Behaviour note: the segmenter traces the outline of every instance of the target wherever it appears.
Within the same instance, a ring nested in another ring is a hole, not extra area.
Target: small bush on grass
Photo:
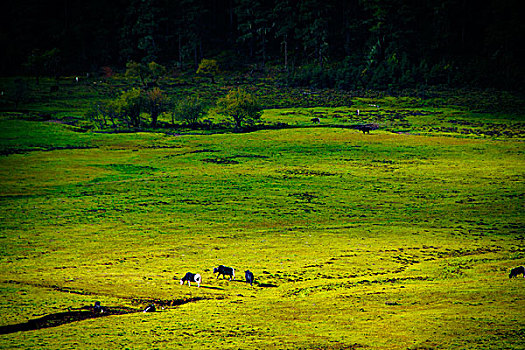
[[[106,103],[94,104],[89,108],[86,114],[87,119],[94,123],[97,127],[101,129],[105,129],[110,126],[114,128],[117,128],[118,113],[115,104],[111,101]]]
[[[94,105],[86,112],[86,117],[102,129],[109,127],[117,128],[122,125],[135,128],[141,127],[144,123],[144,119],[148,113],[151,119],[150,125],[154,128],[157,127],[158,119],[160,115],[168,110],[170,102],[167,96],[159,88],[155,88],[146,92],[142,89],[136,88],[123,92],[120,96],[115,99],[108,102]]]
[[[202,59],[196,72],[196,73],[210,78],[211,79],[211,83],[215,83],[214,77],[219,73],[219,67],[217,61],[212,59]]]
[[[117,111],[119,119],[125,122],[128,127],[141,127],[141,114],[144,110],[146,103],[145,95],[142,90],[137,88],[134,88],[121,94],[118,99],[114,101]]]
[[[230,117],[234,123],[236,128],[242,128],[242,126],[251,126],[258,120],[259,120],[262,113],[262,108],[254,95],[251,94],[240,88],[229,91],[228,95],[218,101],[217,106],[217,112],[220,114],[226,115]]]
[[[151,127],[155,128],[157,125],[158,118],[160,114],[164,112],[168,109],[169,101],[166,95],[162,92],[163,91],[156,86],[154,89],[147,92],[146,95],[146,106],[148,107],[151,119]]]
[[[206,107],[203,101],[197,98],[193,97],[188,97],[181,100],[177,103],[175,105],[172,116],[172,123],[173,125],[175,120],[181,121],[189,125],[194,126],[198,123],[201,118],[207,114]]]
[[[126,65],[126,71],[125,75],[128,77],[138,77],[144,86],[155,85],[159,79],[165,75],[167,71],[165,67],[155,62],[151,62],[147,64],[130,61]]]

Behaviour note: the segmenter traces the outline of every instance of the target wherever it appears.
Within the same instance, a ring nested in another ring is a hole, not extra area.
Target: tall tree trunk
[[[203,55],[202,40],[199,40],[199,55],[198,59],[199,63],[203,58]]]
[[[194,44],[194,69],[196,70],[198,67],[198,61],[197,54],[198,48],[196,44]]]
[[[285,39],[283,43],[284,43],[284,62],[285,70],[288,71],[288,47],[287,49],[288,44],[286,38]]]
[[[182,72],[183,70],[183,61],[182,44],[182,36],[180,33],[178,39],[179,58],[179,66],[181,70]]]
[[[263,68],[265,67],[266,59],[266,36],[267,35],[263,34],[262,39],[262,48]]]

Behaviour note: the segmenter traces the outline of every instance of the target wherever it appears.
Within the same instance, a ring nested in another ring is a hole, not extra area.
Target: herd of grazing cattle
[[[213,274],[218,273],[217,280],[223,274],[223,279],[227,276],[229,276],[229,280],[235,280],[235,269],[221,265],[213,269]],[[180,284],[183,285],[186,281],[190,287],[192,282],[196,282],[199,288],[202,281],[201,274],[188,272],[180,279]],[[525,266],[519,266],[510,270],[509,279],[521,275],[525,278]],[[251,271],[247,270],[245,272],[245,281],[252,286],[254,281],[254,275]],[[104,313],[105,308],[101,306],[98,300],[92,308],[95,313]],[[142,312],[152,312],[156,311],[155,305],[150,303]]]
[[[213,269],[213,274],[217,273],[217,280],[223,274],[223,279],[227,276],[229,276],[229,280],[235,280],[235,269],[221,265]],[[188,286],[191,286],[191,282],[196,282],[199,288],[202,281],[201,274],[194,274],[189,272],[179,281],[182,286],[186,281],[188,284]],[[509,278],[517,277],[518,275],[522,275],[525,279],[525,267],[519,266],[520,267],[513,268],[509,274]],[[252,286],[254,281],[254,276],[252,272],[246,269],[245,274],[245,281]]]
[[[235,269],[221,265],[213,269],[213,274],[217,273],[217,280],[223,274],[223,279],[227,276],[229,276],[229,280],[235,280]],[[191,286],[191,282],[196,282],[199,288],[202,281],[202,278],[200,274],[196,273],[187,272],[180,280],[180,284],[183,285],[186,281],[188,284],[188,286]],[[254,276],[252,272],[246,269],[245,274],[245,278],[246,282],[252,286],[254,281]]]

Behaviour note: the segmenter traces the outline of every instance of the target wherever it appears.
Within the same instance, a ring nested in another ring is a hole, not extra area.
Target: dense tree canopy
[[[59,51],[60,74],[84,71],[98,71],[101,66],[125,67],[126,62],[158,62],[168,67],[195,70],[202,58],[216,58],[223,69],[239,68],[246,64],[271,65],[294,70],[301,66],[322,67],[333,72],[331,85],[343,86],[350,79],[365,86],[377,81],[380,86],[389,81],[402,85],[416,82],[433,83],[463,83],[520,88],[523,83],[525,51],[521,41],[525,36],[522,0],[350,0],[346,1],[326,0],[126,0],[105,1],[53,0],[49,1],[19,0],[1,4],[2,19],[0,41],[3,53],[0,63],[0,70],[3,75],[30,73],[28,67],[34,64],[34,52]]]

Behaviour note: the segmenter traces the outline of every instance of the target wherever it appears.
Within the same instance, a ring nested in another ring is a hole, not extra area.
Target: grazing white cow
[[[188,286],[191,286],[191,282],[196,282],[199,288],[202,279],[200,274],[194,274],[189,272],[187,273],[186,273],[184,277],[180,280],[180,284],[183,285],[186,281],[188,282]]]

